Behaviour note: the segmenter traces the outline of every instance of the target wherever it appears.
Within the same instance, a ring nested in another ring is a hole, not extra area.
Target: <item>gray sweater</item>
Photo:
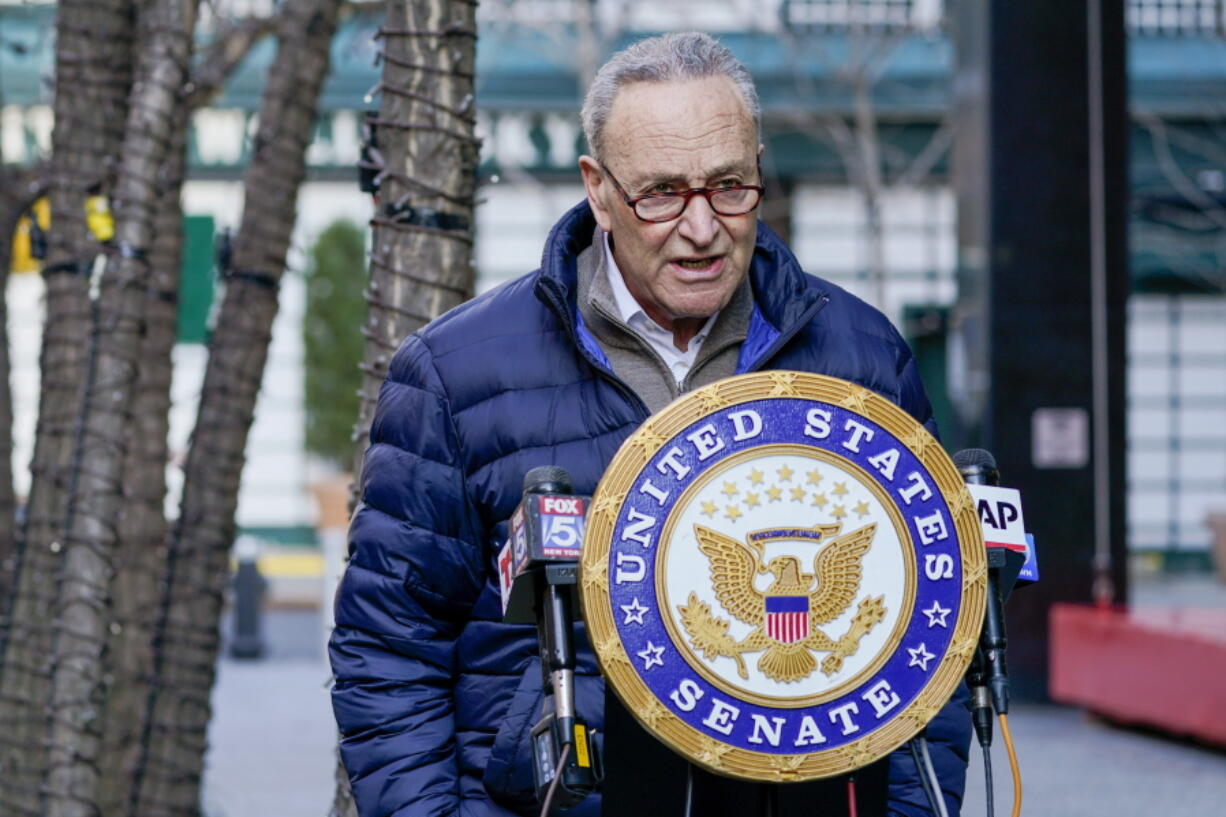
[[[687,375],[679,386],[669,368],[653,348],[622,321],[609,281],[603,237],[598,227],[593,241],[577,258],[578,288],[578,307],[587,326],[607,356],[615,373],[642,399],[653,414],[683,393],[735,374],[740,347],[746,336],[752,309],[752,292],[747,276],[734,293],[731,300],[720,312]]]

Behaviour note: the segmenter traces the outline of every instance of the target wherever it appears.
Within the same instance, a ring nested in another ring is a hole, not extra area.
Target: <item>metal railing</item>
[[[1171,36],[1208,36],[1219,37],[1226,36],[1226,0],[1128,0],[1126,8],[1126,23],[1131,34]]]
[[[942,0],[783,0],[779,9],[784,27],[794,30],[830,30],[857,27],[878,30],[925,30],[937,28],[941,23],[944,4]]]
[[[944,23],[947,1],[943,0],[781,0],[781,18],[785,27],[802,30],[821,29],[845,29],[855,26],[876,29],[927,31],[938,28]],[[1127,0],[1125,12],[1128,32],[1135,35],[1226,37],[1226,0]]]

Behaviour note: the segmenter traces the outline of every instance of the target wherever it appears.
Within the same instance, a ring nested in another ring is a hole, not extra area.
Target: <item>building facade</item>
[[[480,290],[535,268],[548,226],[583,195],[574,164],[583,147],[577,113],[580,89],[604,54],[647,32],[700,27],[719,36],[754,72],[763,101],[768,195],[762,216],[787,235],[806,269],[850,289],[886,311],[917,346],[940,415],[951,416],[960,373],[957,347],[945,342],[942,320],[957,296],[958,222],[948,152],[957,130],[950,104],[954,61],[941,0],[793,0],[665,3],[504,0],[480,5],[478,59],[479,132],[483,140],[476,254]],[[1226,4],[1220,0],[1128,0],[1132,159],[1130,238],[1134,294],[1129,305],[1129,546],[1177,564],[1204,565],[1209,547],[1208,512],[1226,508],[1226,56]],[[365,224],[372,205],[356,184],[362,113],[376,105],[368,92],[379,80],[372,37],[381,17],[381,4],[357,4],[333,42],[333,66],[309,160],[313,171],[298,200],[299,219],[265,382],[250,439],[239,517],[244,528],[302,537],[314,514],[304,485],[312,470],[302,447],[302,278],[305,250],[324,227],[339,217]],[[194,116],[185,211],[217,230],[237,227],[242,205],[242,177],[272,42],[256,48],[213,105]],[[50,5],[0,5],[4,33],[0,53],[0,144],[6,161],[31,162],[49,150],[53,14]],[[15,467],[20,488],[29,459],[36,400],[39,280],[34,275],[13,275],[8,293],[17,416]],[[172,448],[183,450],[206,357],[203,345],[184,341],[177,350]],[[860,136],[866,136],[877,161],[865,173]]]

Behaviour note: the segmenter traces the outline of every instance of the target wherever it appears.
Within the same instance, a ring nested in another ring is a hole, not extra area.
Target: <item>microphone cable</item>
[[[949,817],[939,781],[934,768],[928,748],[928,743],[925,737],[915,738],[923,765],[920,777],[927,776],[932,794],[932,802],[935,807],[937,817]]]
[[[1019,817],[1021,812],[1022,796],[1022,781],[1018,762],[1011,734],[1009,729],[1007,713],[1000,713],[998,717],[1010,764],[1014,790],[1013,805],[1011,817]]]
[[[549,812],[567,760],[571,749],[572,744],[568,742],[564,744],[563,748],[555,768],[555,774],[550,784],[540,812],[540,817],[548,817]]]
[[[990,746],[987,744],[981,744],[984,764],[985,775],[986,813],[986,817],[994,817],[994,798],[993,777],[991,761]]]
[[[919,755],[918,745],[921,735],[914,738],[908,743],[916,769],[917,774],[921,787],[934,815],[938,813],[938,806],[929,781],[925,772],[921,756]]]

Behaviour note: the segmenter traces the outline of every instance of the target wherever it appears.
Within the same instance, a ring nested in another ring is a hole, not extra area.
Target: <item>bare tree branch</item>
[[[361,443],[355,457],[355,473],[359,471],[376,399],[393,352],[407,335],[470,296],[475,278],[471,263],[471,228],[478,146],[470,117],[474,107],[475,38],[464,33],[475,34],[474,5],[468,0],[388,0],[383,47],[383,88],[380,112],[380,141],[386,163],[381,175],[380,197],[386,208],[372,220],[374,231],[368,304],[367,342],[361,405],[354,438]],[[416,224],[411,213],[417,208],[454,217],[445,224]],[[455,32],[447,37],[415,37],[394,33],[420,30]]]
[[[1201,209],[1204,215],[1222,228],[1226,230],[1226,211],[1215,199],[1204,192],[1179,166],[1171,152],[1166,123],[1158,117],[1147,113],[1134,113],[1134,118],[1149,132],[1154,148],[1154,153],[1164,177],[1173,188],[1190,203]]]
[[[902,173],[897,176],[890,187],[907,188],[919,184],[932,173],[936,165],[948,151],[952,145],[956,130],[956,126],[952,117],[946,116],[918,154],[912,160]]]
[[[1201,156],[1219,168],[1226,168],[1226,148],[1222,148],[1223,142],[1207,139],[1185,129],[1174,123],[1162,120],[1155,115],[1139,108],[1134,102],[1133,109],[1133,118],[1140,124],[1155,122],[1162,122],[1165,138],[1169,143]]]
[[[786,26],[781,38],[787,50],[797,94],[801,99],[818,99],[818,88],[807,67],[815,62],[849,91],[850,116],[831,111],[792,111],[790,118],[800,130],[829,145],[839,158],[850,183],[861,195],[865,226],[864,247],[867,274],[874,291],[873,299],[879,307],[886,308],[886,269],[883,200],[887,192],[916,185],[928,175],[947,152],[953,137],[951,119],[945,117],[922,149],[891,182],[887,177],[884,156],[888,148],[883,142],[874,97],[896,51],[915,34],[908,28],[884,29],[872,27],[857,19],[848,27],[846,60],[835,59],[819,37],[805,36]]]
[[[241,64],[255,44],[274,30],[277,22],[274,18],[247,18],[220,29],[210,45],[201,56],[200,60],[192,70],[184,88],[188,110],[194,111],[210,103],[236,68]]]

